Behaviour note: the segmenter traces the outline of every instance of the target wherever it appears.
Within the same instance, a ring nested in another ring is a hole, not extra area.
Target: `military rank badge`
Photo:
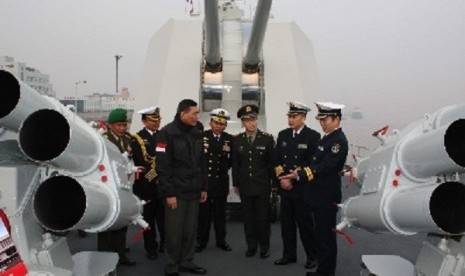
[[[208,152],[209,145],[209,141],[208,137],[204,137],[203,140],[203,145],[205,154],[206,153]]]

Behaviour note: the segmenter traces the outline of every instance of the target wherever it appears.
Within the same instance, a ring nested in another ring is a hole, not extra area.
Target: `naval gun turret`
[[[145,228],[149,225],[141,217],[141,207],[145,203],[132,194],[132,184],[135,168],[126,156],[121,154],[115,146],[106,140],[94,129],[74,113],[54,99],[41,95],[6,71],[0,71],[0,126],[4,133],[0,137],[1,150],[7,152],[2,158],[0,165],[1,183],[0,207],[4,210],[14,230],[11,235],[21,257],[29,271],[29,275],[100,275],[107,274],[115,269],[117,260],[116,253],[92,252],[80,252],[71,257],[65,238],[54,234],[65,233],[70,230],[81,229],[90,232],[118,229],[133,222]]]
[[[355,171],[355,176],[361,187],[360,195],[348,199],[341,204],[342,220],[337,229],[347,226],[363,228],[372,232],[411,235],[418,233],[428,233],[441,241],[426,241],[415,264],[404,275],[425,275],[465,275],[464,257],[465,251],[461,237],[465,231],[465,103],[440,109],[400,131],[390,135],[385,131],[378,131],[373,134],[381,141],[382,145],[369,156],[358,161]],[[375,275],[389,275],[393,271],[388,268],[393,267],[398,260],[381,256],[363,256],[363,263]],[[389,271],[384,274],[379,271]]]
[[[175,116],[175,108],[181,99],[190,98],[198,101],[200,109],[200,120],[207,127],[210,120],[209,112],[216,108],[223,108],[234,114],[244,104],[256,104],[259,108],[258,125],[260,129],[275,135],[288,126],[285,116],[287,109],[286,101],[294,100],[308,103],[321,100],[318,73],[312,42],[294,22],[273,22],[270,18],[272,0],[258,0],[253,19],[246,16],[244,10],[253,10],[252,6],[244,8],[239,5],[247,1],[221,0],[205,0],[205,21],[200,17],[194,17],[187,20],[168,20],[154,35],[149,45],[139,90],[134,109],[138,110],[147,107],[147,99],[151,100],[153,105],[159,105],[163,114],[163,124]],[[241,123],[236,117],[228,122],[227,132],[237,134],[242,131]],[[134,114],[131,126],[131,131],[138,131],[142,126],[139,115]],[[239,202],[231,187],[228,202]],[[315,129],[320,129],[316,120],[308,120],[308,125]],[[316,108],[308,114],[308,118],[316,117]],[[246,63],[248,70],[243,70]]]

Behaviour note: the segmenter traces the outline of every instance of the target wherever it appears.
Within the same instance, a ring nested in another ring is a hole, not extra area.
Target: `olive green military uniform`
[[[232,168],[233,180],[233,185],[239,189],[244,218],[244,227],[247,245],[249,252],[256,252],[259,244],[261,252],[268,252],[270,243],[269,203],[273,176],[272,159],[274,147],[274,139],[270,134],[257,130],[256,135],[251,142],[245,132],[238,134],[233,141],[233,164]]]

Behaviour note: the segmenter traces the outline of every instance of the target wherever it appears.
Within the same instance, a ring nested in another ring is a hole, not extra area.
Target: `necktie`
[[[251,145],[253,141],[252,138],[252,136],[248,136],[247,138],[249,146],[250,145]]]
[[[219,135],[215,135],[215,140],[218,142],[220,140],[220,136]]]

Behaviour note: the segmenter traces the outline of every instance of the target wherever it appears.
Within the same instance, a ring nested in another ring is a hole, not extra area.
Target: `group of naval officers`
[[[140,167],[133,188],[134,194],[149,203],[144,205],[143,216],[150,226],[144,233],[144,247],[148,259],[156,259],[159,252],[165,254],[165,276],[177,276],[181,272],[196,274],[206,274],[208,270],[193,263],[194,252],[199,253],[206,249],[212,224],[215,231],[216,246],[225,251],[231,251],[232,247],[226,242],[226,205],[230,184],[229,172],[231,168],[234,191],[241,199],[246,246],[245,257],[253,257],[259,252],[260,258],[267,259],[270,255],[270,193],[276,190],[280,196],[280,219],[283,248],[281,259],[274,261],[274,265],[282,266],[297,262],[297,236],[300,236],[306,257],[306,275],[335,275],[337,254],[336,225],[337,204],[341,202],[341,172],[345,163],[348,151],[348,142],[341,128],[343,105],[327,102],[315,102],[318,111],[317,118],[324,135],[306,125],[307,114],[311,108],[305,104],[297,101],[288,102],[287,118],[289,127],[279,132],[276,143],[272,135],[258,129],[259,108],[251,103],[242,107],[236,112],[245,131],[234,136],[226,132],[227,125],[232,116],[226,109],[218,108],[211,111],[210,128],[204,131],[203,126],[199,121],[200,110],[196,102],[190,99],[185,99],[179,102],[174,120],[160,129],[162,115],[158,106],[145,108],[139,111],[144,127],[135,135],[128,134],[128,120],[126,110],[118,108],[110,112],[108,119],[108,130],[103,136],[114,143],[122,152],[128,152],[136,166]],[[131,266],[136,264],[127,254],[126,239],[127,226],[120,230],[98,233],[98,249],[102,251],[113,251],[119,253],[119,264]],[[157,243],[157,229],[159,238]]]

